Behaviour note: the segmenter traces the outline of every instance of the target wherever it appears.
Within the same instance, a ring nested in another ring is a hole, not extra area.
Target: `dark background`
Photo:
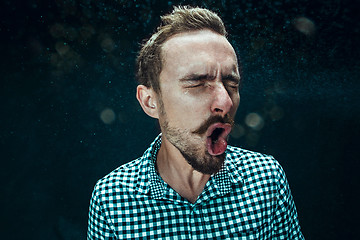
[[[227,26],[231,42],[238,53],[243,65],[243,86],[241,92],[241,102],[236,119],[237,125],[232,135],[231,144],[274,155],[285,169],[298,210],[300,222],[306,239],[359,239],[359,159],[358,154],[359,138],[360,16],[359,1],[342,0],[324,1],[272,1],[268,0],[248,1],[161,1],[157,0],[133,1],[58,0],[54,1],[1,1],[0,41],[1,75],[0,101],[1,111],[0,137],[1,149],[1,203],[0,239],[85,239],[86,235],[88,205],[93,186],[97,180],[118,166],[141,155],[159,131],[156,121],[145,116],[135,99],[134,60],[142,39],[149,37],[159,22],[159,16],[170,11],[174,4],[189,4],[207,7],[219,13]]]

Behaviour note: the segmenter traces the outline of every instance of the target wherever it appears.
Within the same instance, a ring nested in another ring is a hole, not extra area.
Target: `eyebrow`
[[[222,80],[225,81],[230,81],[235,83],[238,84],[240,83],[240,76],[236,75],[238,74],[232,73],[227,75],[222,76]]]
[[[214,79],[215,77],[215,76],[208,74],[190,74],[180,79],[180,81],[198,81],[206,79]]]
[[[199,81],[209,79],[211,80],[215,78],[215,76],[214,75],[206,74],[189,74],[179,80],[181,81]],[[232,74],[223,75],[222,78],[223,81],[230,81],[236,83],[240,83],[240,76],[234,73],[230,73]]]

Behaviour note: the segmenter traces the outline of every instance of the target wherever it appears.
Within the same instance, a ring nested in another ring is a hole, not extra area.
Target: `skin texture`
[[[151,89],[139,84],[137,91],[137,98],[145,112],[150,116],[158,119],[162,132],[162,144],[157,157],[157,166],[161,177],[181,195],[190,201],[195,202],[212,173],[216,173],[221,167],[225,157],[225,153],[218,156],[209,155],[206,144],[207,138],[205,133],[199,134],[195,132],[203,126],[205,122],[214,117],[234,119],[240,100],[238,87],[240,79],[236,54],[234,50],[225,37],[206,29],[202,30],[181,33],[173,36],[166,41],[162,48],[163,68],[160,77],[160,96]]]

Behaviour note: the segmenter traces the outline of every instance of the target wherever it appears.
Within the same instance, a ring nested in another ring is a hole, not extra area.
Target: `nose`
[[[213,114],[224,116],[229,112],[233,105],[233,102],[228,92],[223,84],[223,83],[218,82],[220,83],[216,84],[213,94],[214,94],[214,99],[211,106],[211,110]]]

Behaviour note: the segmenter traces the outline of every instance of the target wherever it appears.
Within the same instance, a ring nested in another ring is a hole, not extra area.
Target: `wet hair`
[[[138,83],[153,89],[156,93],[160,94],[160,90],[159,77],[162,69],[163,61],[161,54],[163,44],[173,35],[185,32],[205,29],[209,29],[225,37],[228,36],[223,22],[217,14],[207,9],[197,7],[181,6],[177,6],[171,13],[161,17],[161,23],[154,34],[142,45],[136,60],[137,68],[136,76]]]

